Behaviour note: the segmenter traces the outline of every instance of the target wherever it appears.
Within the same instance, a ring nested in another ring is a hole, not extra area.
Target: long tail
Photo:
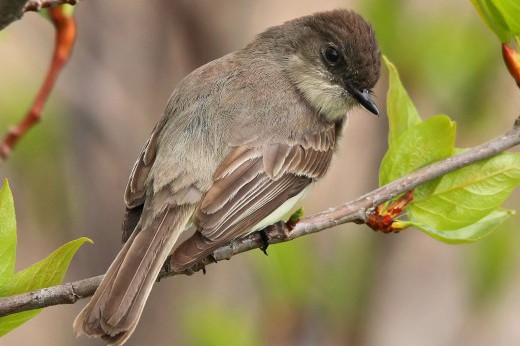
[[[109,268],[97,290],[90,301],[75,319],[73,326],[75,333],[90,336],[99,336],[106,340],[110,345],[123,345],[135,329],[153,285],[163,264],[189,218],[192,211],[191,207],[184,205],[166,209],[157,215],[140,230],[136,230],[125,244]]]

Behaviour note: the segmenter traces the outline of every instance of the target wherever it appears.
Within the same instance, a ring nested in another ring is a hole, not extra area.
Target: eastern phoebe
[[[378,111],[369,94],[380,75],[380,54],[372,27],[354,11],[334,10],[299,18],[268,29],[244,48],[200,67],[184,78],[172,93],[162,119],[157,124],[132,170],[125,194],[126,211],[123,223],[123,246],[91,300],[74,321],[74,329],[77,333],[101,337],[114,345],[121,345],[130,337],[135,328],[159,271],[183,231],[192,229],[196,232],[173,252],[171,264],[177,271],[189,267],[208,256],[217,248],[250,231],[260,229],[279,220],[298,200],[313,183],[324,176],[328,168],[348,111],[359,104],[376,115]]]

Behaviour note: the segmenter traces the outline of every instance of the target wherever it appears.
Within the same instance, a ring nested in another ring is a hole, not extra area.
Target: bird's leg
[[[206,264],[215,263],[217,263],[218,262],[214,254],[212,253],[205,258],[207,259],[205,259],[199,263],[199,267],[202,271],[205,276],[206,273]]]
[[[259,231],[258,230],[262,243],[261,247],[260,245],[260,250],[267,256],[268,256],[267,249],[270,243],[270,239],[269,235],[267,231],[268,228],[265,228]]]

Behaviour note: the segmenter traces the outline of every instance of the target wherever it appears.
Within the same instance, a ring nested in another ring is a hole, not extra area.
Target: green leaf
[[[14,205],[11,191],[9,187],[7,178],[4,183],[3,187],[0,191],[0,290],[7,284],[14,273],[15,268],[17,236],[16,233],[16,225]]]
[[[303,209],[301,206],[300,208],[293,213],[289,218],[287,222],[288,223],[296,223],[302,218],[304,214]]]
[[[517,0],[470,0],[479,14],[490,28],[499,38],[503,42],[508,44],[512,36],[518,36],[520,33],[520,2]]]
[[[514,211],[504,210],[495,210],[477,222],[465,227],[453,230],[446,230],[442,231],[420,223],[411,222],[411,225],[415,227],[424,233],[442,242],[450,244],[457,244],[474,242],[483,238],[492,233],[494,229],[512,215],[514,214]]]
[[[389,71],[389,87],[387,95],[387,114],[389,121],[389,134],[388,136],[389,146],[393,145],[396,139],[409,128],[421,122],[421,119],[407,92],[401,83],[397,69],[384,55],[383,59]]]
[[[520,2],[517,0],[503,0],[497,1],[495,0],[495,5],[500,11],[508,27],[509,31],[512,36],[516,36],[520,35]]]
[[[35,309],[14,314],[3,317],[0,317],[0,337],[6,334],[29,320],[41,312],[42,309]]]
[[[17,289],[14,294],[47,287],[61,283],[71,260],[76,251],[86,242],[93,243],[88,237],[82,237],[65,244],[53,252],[44,259],[19,272],[14,275],[11,281]]]
[[[79,247],[86,242],[93,243],[90,239],[83,237],[65,244],[61,247],[42,260],[21,271],[14,274],[8,284],[5,290],[2,290],[2,295],[5,296],[13,295],[51,286],[56,285],[61,283],[71,260],[73,256]],[[42,309],[27,311],[7,316],[0,318],[0,336],[5,334],[25,322],[39,313]]]
[[[456,126],[447,116],[441,115],[430,118],[416,125],[411,127],[400,135],[389,148],[382,161],[380,171],[380,185],[386,184],[424,166],[452,155],[454,145]]]
[[[520,183],[520,153],[503,153],[492,158],[478,162],[443,176],[428,198],[415,200],[409,205],[408,212],[411,221],[426,225],[439,230],[451,230],[465,227],[481,219],[499,207],[500,205]]]

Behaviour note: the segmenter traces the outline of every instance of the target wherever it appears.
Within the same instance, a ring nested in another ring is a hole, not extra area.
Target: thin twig
[[[380,204],[412,189],[421,184],[478,161],[488,158],[520,144],[520,116],[510,131],[495,139],[441,161],[432,164],[377,189],[355,200],[315,215],[303,218],[291,229],[282,221],[266,228],[267,233],[271,244],[284,242],[341,224],[350,222],[365,223],[369,214]],[[0,298],[0,316],[60,304],[73,304],[78,300],[92,295],[95,291],[102,279],[102,275],[70,283],[67,283],[14,296]],[[158,279],[181,274],[190,274],[203,268],[209,264],[230,258],[237,254],[259,248],[264,244],[259,232],[255,232],[218,249],[201,263],[183,272],[174,272],[166,267],[160,274]]]
[[[32,106],[20,123],[11,129],[0,144],[0,163],[6,159],[22,136],[40,120],[43,107],[49,96],[53,88],[60,71],[70,57],[75,40],[76,32],[76,24],[73,16],[65,15],[62,8],[50,8],[48,11],[56,30],[55,45],[53,56],[47,75]]]
[[[23,17],[24,13],[29,12],[39,11],[45,8],[56,7],[64,4],[73,5],[77,4],[78,0],[2,0],[0,3],[0,30],[2,30],[10,24],[15,21]]]
[[[7,1],[3,0],[0,3],[0,30],[2,30],[11,23],[21,18],[24,13],[23,9],[26,3],[26,0],[11,0]]]

